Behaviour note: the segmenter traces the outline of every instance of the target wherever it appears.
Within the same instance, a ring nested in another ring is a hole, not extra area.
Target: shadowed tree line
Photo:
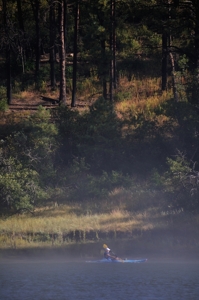
[[[1,193],[0,202],[1,208],[14,212],[29,211],[50,201],[61,203],[69,201],[89,201],[96,203],[109,198],[113,189],[124,189],[128,191],[128,209],[143,209],[150,205],[159,206],[164,209],[181,209],[193,211],[198,210],[198,100],[199,46],[198,23],[199,7],[196,1],[173,1],[169,0],[153,1],[77,1],[30,0],[26,2],[1,0],[0,4],[1,8],[1,64],[3,72],[0,76],[0,107],[5,109],[5,103],[12,104],[12,92],[17,94],[31,86],[40,93],[47,82],[52,90],[58,89],[60,107],[51,111],[39,107],[36,113],[16,122],[8,118],[6,124],[0,124],[0,189]],[[122,105],[127,98],[133,98],[130,91],[122,89],[122,81],[124,77],[133,83],[137,77],[142,85],[149,77],[161,78],[161,84],[155,93],[146,88],[140,89],[138,93],[146,95],[144,106],[139,108],[139,103],[122,114],[117,109],[118,104]],[[100,97],[83,113],[67,107],[67,97],[71,97],[71,106],[75,108],[77,95],[82,93],[84,81]],[[149,103],[150,95],[159,100],[166,90],[167,100],[153,104]],[[48,61],[42,64],[43,57]]]
[[[162,209],[182,209],[194,212],[198,210],[198,173],[197,169],[198,155],[198,137],[195,130],[198,126],[198,117],[193,107],[185,102],[174,103],[172,99],[165,102],[150,113],[154,116],[148,117],[147,111],[129,119],[120,119],[114,111],[111,103],[107,106],[107,101],[100,97],[90,108],[88,112],[82,113],[61,107],[52,111],[40,107],[38,111],[26,119],[14,124],[7,124],[1,127],[1,155],[0,159],[1,167],[0,181],[1,197],[1,206],[15,212],[26,211],[34,211],[35,207],[46,205],[51,201],[55,203],[81,202],[88,201],[93,205],[111,197],[110,193],[117,189],[121,191],[126,190],[125,202],[128,209],[139,210],[152,206],[156,206]],[[163,118],[167,117],[165,122],[158,122],[159,115]]]

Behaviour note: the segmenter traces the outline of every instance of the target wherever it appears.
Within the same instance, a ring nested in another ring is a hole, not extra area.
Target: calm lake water
[[[170,262],[150,262],[150,260],[145,263],[135,264],[122,263],[112,264],[90,264],[83,261],[77,262],[70,262],[53,260],[39,261],[20,261],[0,262],[0,300],[74,300],[78,299],[83,300],[97,299],[122,300],[134,299],[137,300],[162,300],[199,300],[199,263]]]

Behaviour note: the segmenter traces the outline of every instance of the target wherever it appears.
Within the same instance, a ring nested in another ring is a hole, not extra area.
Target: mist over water
[[[90,264],[83,261],[75,261],[71,262],[55,259],[51,260],[22,260],[0,261],[0,300],[7,300],[73,300],[78,299],[83,300],[96,299],[120,299],[151,300],[162,299],[166,300],[170,299],[179,300],[199,300],[199,285],[198,281],[199,273],[199,262],[153,261],[137,264],[120,263],[114,264]]]

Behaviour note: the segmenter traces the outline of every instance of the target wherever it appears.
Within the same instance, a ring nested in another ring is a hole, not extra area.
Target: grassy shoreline
[[[34,215],[28,215],[28,214],[11,216],[7,218],[0,218],[0,257],[4,258],[8,257],[29,257],[51,255],[66,257],[102,257],[102,245],[104,242],[108,244],[119,254],[127,256],[162,256],[175,255],[176,257],[181,256],[199,257],[199,216],[182,212],[173,214],[163,213],[153,209],[138,214],[124,210],[112,210],[103,213],[89,212],[77,206],[68,206],[65,205],[55,208],[50,207],[36,210]]]

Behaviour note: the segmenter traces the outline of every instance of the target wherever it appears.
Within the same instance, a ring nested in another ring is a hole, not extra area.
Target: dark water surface
[[[112,300],[117,299],[126,300],[130,299],[141,300],[162,300],[199,300],[199,262],[167,262],[155,261],[137,264],[117,263],[119,264],[90,264],[83,261],[77,262],[70,262],[53,260],[39,261],[25,261],[16,261],[0,262],[0,300],[76,300],[105,299]]]

